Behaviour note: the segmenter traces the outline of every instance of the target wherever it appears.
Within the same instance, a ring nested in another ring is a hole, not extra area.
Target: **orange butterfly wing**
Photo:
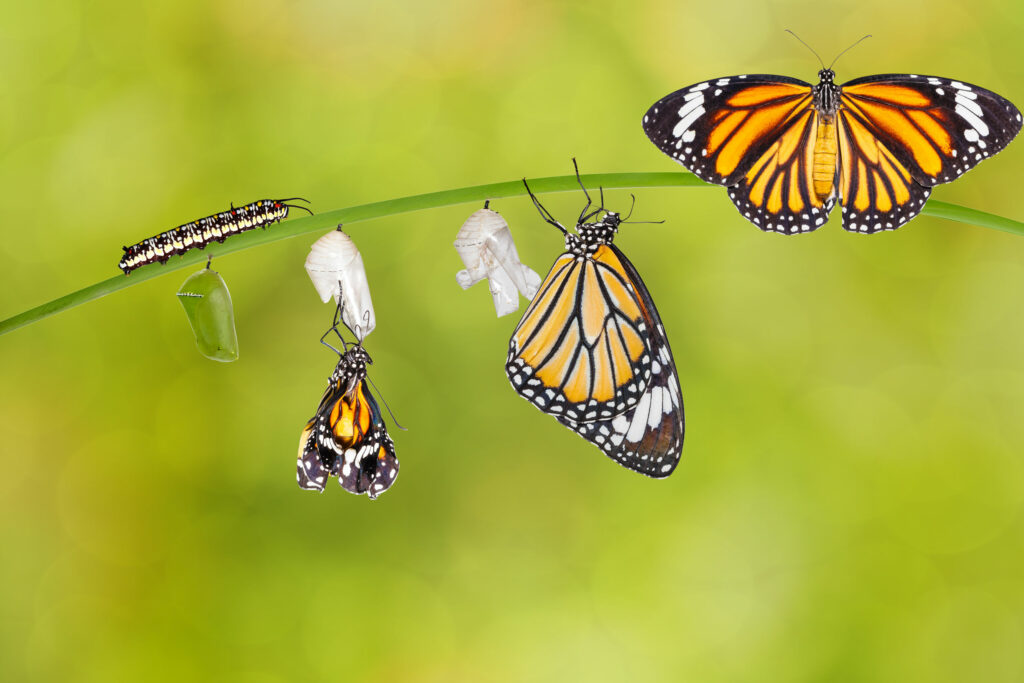
[[[806,232],[823,225],[834,203],[833,182],[824,192],[815,186],[814,151],[818,128],[811,85],[801,80],[769,75],[745,75],[717,79],[679,90],[654,104],[643,118],[644,130],[657,147],[705,181],[728,186],[730,198],[744,216],[763,230],[787,233]]]
[[[1021,113],[1008,101],[987,89],[949,79],[928,76],[890,74],[856,79],[840,87],[840,107],[837,115],[840,164],[840,190],[843,200],[844,228],[856,232],[870,233],[898,228],[920,212],[934,185],[951,182],[986,158],[1002,150],[1021,129]]]
[[[601,245],[590,258],[578,258],[567,251],[557,259],[511,337],[506,369],[509,379],[520,394],[543,411],[558,417],[579,420],[613,416],[635,405],[646,388],[651,372],[649,345],[650,332],[642,302],[614,250]]]

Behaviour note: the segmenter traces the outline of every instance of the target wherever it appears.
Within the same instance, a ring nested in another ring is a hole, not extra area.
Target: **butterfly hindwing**
[[[917,183],[910,170],[891,149],[870,133],[860,119],[841,110],[838,115],[841,125],[837,126],[839,157],[838,191],[842,197],[843,226],[848,231],[868,234],[897,228],[918,214],[931,192],[931,187]]]
[[[814,149],[820,121],[817,112],[809,108],[801,111],[789,125],[747,171],[737,184],[728,189],[729,197],[744,216],[764,231],[792,234],[812,231],[824,224],[834,205],[835,199],[834,183],[835,169],[831,169],[832,178],[828,194],[823,199],[816,190]]]
[[[316,417],[307,424],[300,438],[297,466],[297,480],[301,489],[323,491],[330,473],[330,467],[323,464],[317,446],[315,433]]]
[[[616,255],[638,294],[650,330],[650,354],[652,358],[652,374],[646,389],[635,406],[611,418],[587,421],[574,421],[559,417],[560,422],[600,448],[611,458],[625,467],[655,478],[664,478],[671,474],[680,459],[685,429],[681,393],[673,356],[659,314],[638,272],[617,247],[609,245]]]

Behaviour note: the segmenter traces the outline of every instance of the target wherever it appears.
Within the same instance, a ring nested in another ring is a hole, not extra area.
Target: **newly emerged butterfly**
[[[381,411],[367,384],[367,366],[373,362],[360,343],[347,345],[337,328],[342,322],[342,306],[339,302],[332,326],[320,340],[327,345],[324,339],[333,332],[342,342],[344,351],[337,351],[339,359],[315,414],[307,423],[300,437],[297,466],[297,480],[300,488],[323,492],[329,477],[336,476],[343,488],[353,494],[365,494],[374,499],[393,485],[398,473],[399,466],[394,444],[387,431]]]
[[[805,233],[823,225],[837,200],[842,203],[843,227],[850,232],[871,233],[898,228],[919,213],[935,185],[950,182],[1002,149],[1021,131],[1022,115],[1008,100],[984,88],[947,78],[911,74],[888,74],[859,78],[836,86],[834,70],[822,64],[817,85],[784,76],[744,75],[712,79],[677,91],[656,102],[643,117],[643,130],[659,149],[707,182],[728,186],[728,195],[743,216],[763,230],[787,234]]]
[[[223,242],[229,236],[281,221],[288,216],[289,209],[296,208],[312,213],[307,207],[286,203],[295,200],[308,201],[299,198],[277,200],[265,199],[205,217],[179,226],[133,245],[123,247],[124,254],[119,263],[119,267],[126,275],[139,267],[157,262],[164,263],[173,255],[180,255],[194,248],[204,249],[211,242]]]
[[[601,206],[588,213],[592,201],[576,171],[587,202],[576,223],[576,234],[570,233],[540,203],[527,186],[527,191],[544,220],[564,233],[566,251],[558,257],[512,335],[505,370],[514,389],[527,400],[598,447],[621,465],[657,479],[669,476],[680,459],[684,433],[683,405],[674,361],[660,316],[637,270],[612,242],[623,218]]]

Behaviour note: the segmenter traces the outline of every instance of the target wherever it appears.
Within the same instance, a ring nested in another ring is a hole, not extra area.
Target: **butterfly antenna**
[[[817,52],[813,50],[810,46],[792,31],[788,29],[784,30],[792,35],[800,42],[812,52],[819,61],[823,70],[825,67],[823,62]]]
[[[307,203],[311,203],[309,200],[301,197],[294,197],[290,198],[274,200],[281,203],[285,202],[298,201],[302,201]]]
[[[533,203],[545,222],[549,223],[560,230],[564,234],[568,233],[567,232],[566,228],[560,224],[540,202],[531,190],[525,178],[523,178],[523,183]]]
[[[840,56],[842,56],[846,52],[850,50],[861,42],[873,36],[869,34],[864,36],[838,54],[829,66],[828,68],[831,69]]]
[[[369,383],[381,401],[385,406],[395,425],[399,430],[408,431],[408,429],[403,426],[398,422],[380,390],[376,386],[368,375],[366,378]]]
[[[635,207],[636,199],[635,194],[631,193],[631,207],[629,212],[625,218],[620,222],[625,222],[630,218]]]

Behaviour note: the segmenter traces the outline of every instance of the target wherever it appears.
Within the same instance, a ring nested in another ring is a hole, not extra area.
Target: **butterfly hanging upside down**
[[[918,214],[936,184],[951,182],[984,159],[1002,150],[1021,130],[1022,116],[1013,104],[987,89],[946,78],[900,74],[870,76],[835,85],[835,72],[822,64],[817,85],[777,75],[744,75],[714,79],[678,90],[655,103],[643,117],[643,128],[653,144],[703,180],[728,187],[729,196],[742,214],[762,230],[792,235],[814,230],[824,223],[838,198],[843,205],[843,227],[850,232],[871,233],[898,228]]]
[[[373,500],[395,482],[399,467],[394,444],[387,431],[379,406],[367,387],[367,367],[372,361],[360,342],[348,347],[338,330],[342,317],[340,302],[332,326],[323,337],[334,332],[342,342],[344,351],[339,353],[339,359],[315,415],[309,420],[300,437],[297,467],[297,482],[302,489],[323,491],[329,476],[336,476],[344,489],[355,494],[366,494]],[[321,342],[333,349],[322,337]]]
[[[617,213],[605,211],[603,204],[588,214],[591,202],[577,170],[577,178],[588,200],[576,224],[576,234],[569,233],[540,203],[523,181],[541,217],[564,233],[566,249],[556,260],[511,337],[505,371],[515,390],[524,398],[604,451],[608,456],[628,468],[658,479],[669,476],[678,462],[683,444],[684,426],[681,392],[671,350],[658,312],[638,272],[612,241],[623,219]]]

